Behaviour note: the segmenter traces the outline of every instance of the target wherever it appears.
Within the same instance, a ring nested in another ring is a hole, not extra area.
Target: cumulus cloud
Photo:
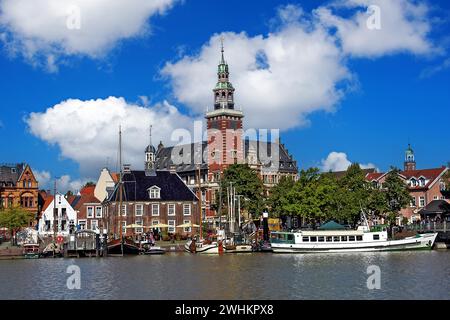
[[[66,193],[67,191],[71,191],[76,194],[86,182],[88,182],[90,179],[85,178],[73,180],[70,175],[65,175],[56,178],[56,183],[57,191],[61,193]],[[34,174],[39,184],[39,189],[54,191],[54,179],[49,171],[45,171],[34,170]]]
[[[149,18],[155,15],[162,14],[172,7],[178,0],[134,0],[120,1],[98,0],[0,0],[0,40],[11,54],[22,54],[29,62],[46,65],[49,71],[55,71],[61,57],[75,55],[84,55],[93,58],[103,57],[121,40],[144,35],[150,32]]]
[[[213,88],[217,78],[216,69],[220,55],[220,36],[225,38],[225,57],[230,66],[231,81],[236,89],[236,105],[244,111],[247,117],[245,123],[249,127],[285,129],[305,124],[307,115],[318,110],[332,111],[345,92],[338,86],[344,82],[348,82],[353,77],[342,61],[341,52],[327,32],[319,26],[311,28],[299,23],[289,22],[278,31],[266,35],[249,36],[244,32],[238,33],[230,32],[214,35],[201,49],[198,55],[184,57],[178,61],[166,64],[161,73],[170,79],[175,97],[181,102],[185,103],[195,112],[200,113],[213,104],[213,92],[204,88]],[[283,21],[292,21],[286,16],[287,12],[283,12]],[[299,14],[290,10],[295,15]]]
[[[337,37],[341,43],[344,53],[358,57],[374,57],[401,52],[407,52],[418,55],[431,53],[437,50],[428,37],[431,29],[429,15],[430,10],[426,3],[408,0],[340,0],[319,8],[314,12],[322,24],[330,28],[336,28]],[[349,18],[339,14],[344,10],[352,10],[352,14]]]
[[[187,105],[196,113],[200,113],[213,104],[213,96],[211,90],[217,78],[216,67],[219,61],[220,38],[225,37],[225,57],[230,66],[231,80],[236,89],[236,105],[246,113],[246,126],[287,129],[308,124],[308,115],[317,111],[332,112],[349,90],[353,90],[358,84],[355,77],[347,66],[347,61],[354,56],[371,58],[399,52],[408,52],[416,54],[424,54],[433,52],[433,45],[427,38],[430,27],[428,20],[428,9],[426,5],[404,0],[395,1],[381,0],[342,0],[316,9],[310,14],[305,13],[301,7],[294,5],[281,6],[278,11],[276,27],[272,24],[273,31],[267,34],[250,36],[245,33],[226,32],[213,35],[201,48],[198,53],[184,56],[178,60],[166,64],[160,72],[170,81],[174,96],[181,102]],[[368,30],[366,23],[368,17],[366,8],[374,3],[381,8],[381,30]],[[353,15],[345,15],[336,8],[352,10]]]
[[[346,171],[347,169],[352,163],[348,158],[346,154],[341,152],[331,152],[326,159],[323,159],[321,163],[321,167],[322,171],[326,172],[331,171],[333,172],[338,171]],[[372,168],[376,168],[375,164],[369,163],[367,164],[359,164],[362,169]]]
[[[53,145],[57,145],[60,149],[63,157],[73,160],[79,164],[81,176],[97,178],[99,171],[109,159],[112,169],[116,169],[118,154],[118,134],[119,126],[122,126],[123,156],[123,163],[129,163],[135,168],[143,169],[144,163],[144,149],[149,143],[149,125],[152,124],[153,128],[152,132],[153,144],[157,144],[161,140],[167,142],[175,128],[192,128],[192,119],[179,113],[178,109],[166,102],[149,107],[145,107],[135,104],[128,103],[124,98],[110,97],[105,99],[87,100],[70,99],[62,102],[40,113],[31,113],[26,120],[30,132],[35,136]]]

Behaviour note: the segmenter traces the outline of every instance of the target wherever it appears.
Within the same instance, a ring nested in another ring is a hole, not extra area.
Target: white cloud
[[[213,103],[212,89],[217,80],[216,68],[220,57],[220,35],[225,38],[225,57],[230,66],[230,79],[236,89],[236,106],[242,108],[246,116],[245,125],[249,127],[286,129],[305,124],[307,115],[317,110],[333,111],[335,106],[340,100],[344,93],[339,87],[342,82],[351,79],[351,74],[343,63],[340,51],[326,31],[319,26],[312,29],[305,25],[292,22],[284,25],[278,32],[251,37],[244,33],[229,32],[213,36],[201,49],[197,56],[186,56],[175,63],[167,63],[161,73],[170,79],[175,97],[181,102],[186,103],[195,113],[203,113],[207,106],[211,107]],[[283,20],[289,20],[284,12]]]
[[[84,55],[94,58],[104,57],[120,40],[127,39],[148,34],[150,30],[148,19],[155,15],[164,13],[174,5],[178,0],[130,0],[124,1],[94,0],[0,0],[0,41],[4,42],[7,49],[14,54],[21,54],[32,63],[46,65],[49,71],[55,71],[61,57],[73,55]]]
[[[407,52],[415,54],[428,54],[437,50],[428,37],[431,28],[429,16],[429,8],[426,3],[408,0],[338,0],[327,6],[318,8],[315,13],[318,18],[325,26],[337,29],[337,36],[341,43],[344,53],[358,57],[375,57],[402,52]],[[367,25],[369,19],[376,11],[368,10],[369,5],[379,7],[380,29],[369,29]],[[336,11],[349,10],[357,10],[350,18],[341,16],[332,10]]]
[[[57,177],[56,181],[56,185],[57,191],[61,193],[66,193],[67,191],[71,191],[76,194],[86,182],[90,180],[90,179],[85,178],[73,180],[70,175],[64,175],[60,177]],[[49,171],[45,171],[34,170],[34,174],[39,184],[39,189],[44,190],[49,190],[53,193],[54,187],[54,179]]]
[[[144,150],[149,142],[149,125],[153,124],[152,137],[154,146],[161,140],[167,142],[175,128],[190,128],[193,120],[181,114],[177,109],[166,102],[150,107],[144,107],[134,104],[127,103],[124,98],[110,97],[106,99],[89,100],[85,101],[74,99],[69,99],[54,106],[41,113],[31,113],[26,120],[31,133],[37,137],[53,145],[57,145],[60,149],[63,157],[74,160],[80,165],[80,172],[82,177],[92,177],[96,180],[100,170],[106,163],[108,158],[111,169],[116,169],[118,154],[118,133],[119,125],[122,125],[123,157],[123,163],[130,163],[133,167],[142,169],[144,165]]]
[[[348,158],[346,154],[341,152],[331,152],[326,159],[323,159],[321,163],[321,167],[322,171],[326,172],[331,171],[333,172],[338,171],[346,171],[347,169],[352,163]],[[367,164],[359,164],[362,169],[372,168],[376,168],[375,164],[369,163]]]
[[[352,90],[357,83],[356,79],[347,66],[347,62],[351,56],[374,57],[401,52],[424,54],[435,52],[433,45],[427,38],[430,28],[427,5],[405,0],[392,1],[384,0],[343,0],[314,10],[312,14],[306,14],[300,6],[290,5],[278,8],[278,18],[270,20],[279,22],[277,26],[270,34],[250,36],[245,33],[227,32],[213,35],[201,48],[197,54],[187,55],[176,61],[167,63],[160,73],[170,80],[174,96],[181,102],[189,106],[195,114],[203,113],[207,106],[212,107],[213,97],[211,90],[217,80],[216,69],[220,55],[220,36],[225,37],[225,57],[230,66],[231,81],[236,89],[236,106],[242,108],[246,116],[245,124],[249,127],[276,128],[287,129],[308,124],[308,115],[316,111],[333,112],[348,90]],[[366,25],[367,15],[367,5],[378,4],[381,8],[381,30],[369,30]],[[351,10],[351,14],[342,17],[332,11],[338,9]]]

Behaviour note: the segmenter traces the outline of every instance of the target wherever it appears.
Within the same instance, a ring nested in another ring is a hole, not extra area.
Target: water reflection
[[[252,254],[209,256],[182,254],[169,254],[158,256],[142,256],[119,258],[110,258],[14,260],[0,260],[0,299],[7,299],[450,299],[450,252],[433,252],[360,253],[330,254],[278,254]],[[368,290],[366,284],[368,276],[366,268],[372,264],[381,267],[381,290]],[[68,290],[66,286],[67,278],[71,275],[66,273],[67,267],[74,264],[81,268],[81,290]]]

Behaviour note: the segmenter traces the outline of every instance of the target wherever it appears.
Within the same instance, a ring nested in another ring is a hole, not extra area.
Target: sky
[[[211,107],[222,38],[231,81],[236,89],[235,102],[244,111],[244,128],[279,129],[282,141],[298,162],[299,168],[319,167],[323,170],[344,170],[353,162],[383,171],[393,166],[402,167],[405,150],[410,142],[415,152],[418,168],[440,167],[450,161],[449,121],[450,117],[450,3],[445,1],[384,0],[285,1],[281,0],[248,1],[228,0],[225,7],[223,1],[201,0],[130,0],[126,1],[88,0],[0,0],[0,163],[27,162],[33,168],[42,188],[49,188],[55,178],[61,190],[76,190],[87,181],[97,179],[101,168],[108,166],[114,170],[117,165],[119,124],[123,129],[124,161],[137,168],[143,168],[143,152],[149,141],[148,127],[151,123],[153,145],[162,140],[165,145],[176,145],[176,133],[181,128],[192,132],[195,121],[202,121],[206,108]]]

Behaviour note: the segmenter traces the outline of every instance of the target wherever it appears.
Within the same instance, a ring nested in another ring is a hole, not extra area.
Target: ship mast
[[[123,256],[123,239],[122,220],[122,205],[123,193],[122,195],[123,189],[122,187],[123,183],[122,179],[123,174],[122,167],[122,137],[121,126],[119,126],[119,166],[120,170],[119,177],[119,207],[118,211],[119,217],[119,230],[121,246],[121,252]]]

